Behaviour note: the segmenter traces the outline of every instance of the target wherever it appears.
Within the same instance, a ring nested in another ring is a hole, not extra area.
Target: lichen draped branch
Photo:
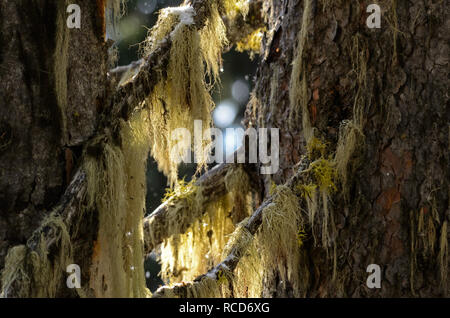
[[[143,274],[143,210],[145,199],[145,162],[155,134],[151,132],[151,118],[148,106],[157,87],[167,80],[167,69],[179,70],[174,61],[189,50],[189,66],[196,65],[194,77],[189,74],[185,80],[197,87],[195,92],[184,90],[183,94],[174,94],[180,100],[187,96],[192,104],[211,105],[208,84],[204,82],[205,75],[204,64],[207,73],[217,78],[221,54],[225,44],[224,27],[218,12],[217,4],[229,3],[229,0],[191,0],[184,4],[192,7],[192,23],[186,23],[184,17],[173,23],[170,31],[158,45],[150,50],[132,79],[119,87],[108,99],[100,120],[98,131],[85,146],[81,165],[55,210],[24,246],[11,250],[5,269],[4,293],[31,296],[30,290],[35,290],[36,296],[54,296],[63,283],[60,275],[55,276],[50,286],[42,286],[39,276],[33,277],[22,289],[14,291],[16,284],[27,278],[21,268],[32,266],[37,272],[43,268],[48,273],[62,271],[71,255],[72,235],[86,212],[94,210],[98,212],[99,225],[98,238],[93,244],[92,267],[84,270],[90,272],[91,280],[79,296],[143,297],[148,295]],[[206,39],[209,35],[216,39],[216,44],[209,48]],[[115,240],[113,249],[107,241],[109,237]],[[86,294],[89,288],[94,288],[94,295]],[[54,247],[51,254],[46,253],[50,246]],[[185,34],[190,34],[186,43]],[[73,223],[75,228],[66,228]],[[197,37],[202,31],[204,36]],[[87,198],[88,204],[82,204]],[[200,53],[201,59],[196,59]]]
[[[295,239],[299,230],[303,230],[303,217],[292,207],[298,207],[299,199],[295,193],[295,189],[299,183],[305,183],[312,173],[309,169],[300,171],[285,184],[277,187],[276,191],[255,210],[252,215],[241,222],[231,236],[224,250],[222,257],[223,261],[218,264],[206,273],[197,277],[192,281],[160,287],[152,296],[156,298],[163,297],[186,297],[190,298],[201,297],[261,297],[263,275],[270,275],[269,271],[276,267],[280,257],[284,257],[289,264],[289,271],[285,272],[280,268],[282,275],[297,284],[299,291],[306,291],[304,283],[308,279],[300,280],[300,275],[306,275],[307,270],[304,261],[300,256],[301,251],[299,242]],[[274,248],[270,253],[257,253],[256,248]],[[286,236],[282,243],[274,238],[274,230],[276,235]],[[253,287],[249,295],[248,285],[242,281],[247,279]],[[283,225],[283,234],[279,230],[279,225]],[[233,287],[233,291],[229,290],[230,283]],[[240,275],[236,275],[239,271],[243,271]],[[272,239],[272,243],[266,241]]]

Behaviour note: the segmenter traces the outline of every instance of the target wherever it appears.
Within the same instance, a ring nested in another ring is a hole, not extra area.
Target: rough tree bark
[[[339,193],[331,200],[336,230],[334,235],[337,246],[337,284],[332,284],[332,267],[327,261],[323,249],[310,245],[307,249],[310,265],[311,279],[305,296],[313,297],[331,297],[335,296],[364,297],[442,296],[448,294],[448,286],[440,283],[447,278],[440,275],[439,267],[448,268],[448,255],[439,266],[439,246],[427,255],[423,245],[412,251],[419,213],[429,218],[434,209],[436,233],[433,240],[437,242],[439,235],[448,241],[449,202],[448,73],[448,35],[445,29],[449,23],[448,11],[443,9],[449,2],[421,1],[376,1],[382,9],[382,29],[369,30],[366,26],[368,1],[311,1],[311,23],[309,27],[304,51],[308,106],[311,123],[334,150],[342,120],[351,119],[354,102],[362,103],[364,144],[353,154],[358,163],[350,167],[349,196]],[[301,24],[305,1],[271,1],[265,7],[270,30],[274,30],[273,36],[264,45],[263,61],[258,69],[255,93],[258,103],[256,115],[248,115],[249,122],[264,126],[281,128],[281,170],[275,177],[276,183],[283,183],[292,173],[292,168],[306,151],[301,125],[285,128],[289,111],[288,88],[291,74],[294,45]],[[383,280],[381,290],[369,290],[365,285],[367,266],[374,263],[382,267]],[[366,83],[361,83],[352,61],[355,52],[364,58]],[[272,102],[268,93],[274,73],[279,75]],[[285,296],[287,290],[280,287],[274,295]],[[429,235],[422,230],[415,237]]]
[[[0,5],[0,96],[1,146],[0,175],[0,206],[0,267],[3,267],[6,254],[10,247],[26,243],[43,219],[57,205],[76,170],[83,145],[95,132],[99,119],[100,109],[106,96],[107,47],[102,34],[99,1],[78,1],[82,11],[81,30],[66,28],[66,1],[3,1]],[[90,251],[95,234],[95,217],[87,217],[83,225],[83,242],[76,247],[76,262],[88,266]]]
[[[272,202],[271,189],[274,184],[292,186],[292,179],[298,180],[299,162],[308,171],[309,159],[333,162],[344,167],[336,171],[336,191],[329,192],[329,199],[321,199],[315,225],[308,224],[301,253],[307,268],[301,291],[293,290],[291,281],[280,281],[275,268],[271,280],[265,281],[262,297],[415,297],[447,296],[449,291],[447,280],[450,209],[449,204],[449,127],[448,88],[449,24],[448,1],[405,1],[388,0],[376,1],[382,9],[381,29],[369,29],[366,25],[368,1],[281,0],[262,1],[261,12],[267,31],[263,38],[252,99],[247,108],[245,123],[249,127],[280,128],[280,170],[273,176],[254,175],[252,166],[246,168],[256,180],[260,204],[255,204],[255,212],[247,225],[251,234],[256,234],[262,209]],[[83,210],[86,187],[85,174],[80,167],[88,141],[115,134],[120,119],[128,120],[146,94],[152,91],[167,61],[167,42],[145,60],[146,72],[116,92],[111,91],[107,77],[108,47],[103,34],[102,1],[78,0],[82,10],[82,30],[61,30],[61,19],[66,17],[64,1],[23,1],[3,0],[0,7],[0,270],[4,265],[6,255],[13,246],[24,244],[32,251],[43,234],[50,242],[54,229],[39,228],[43,219],[55,210],[64,219],[72,238],[74,263],[81,264],[83,281],[88,281],[98,226],[97,214],[93,211],[79,223],[76,214]],[[144,222],[146,231],[158,228],[158,245],[168,234],[157,227],[164,226],[164,206]],[[382,289],[368,289],[366,268],[369,264],[378,264],[382,269]],[[56,291],[56,296],[77,296],[63,284]],[[21,296],[20,281],[16,281],[7,296]],[[227,269],[235,267],[240,258],[233,256],[224,261]],[[302,200],[298,210],[308,223],[306,200]],[[325,217],[324,203],[332,218],[328,226],[320,227]],[[330,242],[328,248],[314,239],[324,237],[325,230]],[[192,1],[201,21],[202,0]],[[221,194],[225,187],[213,177],[212,184]],[[300,98],[291,93],[299,82],[302,90]],[[57,248],[49,244],[50,256],[57,257]],[[312,139],[324,146],[316,154]],[[39,292],[30,290],[24,296],[39,296]],[[129,94],[130,87],[137,88],[138,94]],[[90,145],[87,150],[91,156],[96,154]],[[175,294],[185,295],[178,285]],[[155,247],[146,240],[146,250]],[[230,36],[235,43],[236,32],[230,32]],[[98,295],[94,290],[83,296]],[[215,275],[222,266],[210,271]]]

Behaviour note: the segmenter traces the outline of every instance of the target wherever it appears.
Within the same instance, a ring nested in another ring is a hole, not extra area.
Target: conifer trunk
[[[315,246],[314,240],[308,240],[305,249],[309,270],[304,276],[307,282],[303,297],[427,297],[448,295],[447,283],[449,223],[449,160],[448,55],[449,51],[447,26],[449,22],[448,10],[443,9],[449,2],[417,1],[376,1],[382,9],[382,24],[380,29],[369,29],[366,25],[368,1],[299,1],[268,1],[264,6],[269,28],[274,34],[263,45],[263,59],[257,71],[255,97],[247,112],[247,123],[260,127],[279,127],[281,139],[280,170],[273,178],[277,184],[284,183],[293,173],[293,167],[308,151],[305,133],[304,116],[308,116],[316,138],[327,144],[326,155],[342,161],[347,156],[336,156],[338,142],[353,125],[356,142],[354,150],[348,149],[347,177],[340,179],[340,185],[327,206],[335,224],[327,228],[333,238],[328,257],[324,248]],[[303,26],[307,30],[303,55],[303,75],[306,81],[305,112],[293,110],[289,100],[292,64],[298,44],[297,35]],[[379,264],[382,270],[382,289],[368,289],[366,284],[368,264]],[[289,283],[274,281],[266,288],[265,296],[290,296]],[[310,25],[301,25],[307,2],[311,5]],[[333,281],[333,252],[336,256],[336,273]],[[267,177],[265,194],[269,191],[270,183]],[[318,240],[322,233],[321,227],[317,232]],[[345,126],[343,120],[353,120]],[[341,139],[351,144],[351,138]],[[294,111],[293,121],[288,116]],[[318,211],[319,223],[322,211]]]
[[[81,9],[81,29],[69,29],[66,25],[68,1],[41,0],[35,1],[23,1],[7,0],[0,3],[0,158],[0,268],[4,267],[5,258],[9,248],[27,243],[34,232],[63,198],[64,193],[79,165],[82,147],[94,134],[97,127],[100,109],[106,96],[107,48],[102,31],[99,1],[83,0],[77,1]],[[73,241],[75,262],[83,268],[89,269],[93,241],[96,235],[96,215],[87,215],[80,226],[79,236]],[[71,290],[62,287],[54,296],[71,295]],[[24,294],[11,296],[35,296],[39,294],[36,287]],[[88,280],[87,271],[83,271],[83,278]]]

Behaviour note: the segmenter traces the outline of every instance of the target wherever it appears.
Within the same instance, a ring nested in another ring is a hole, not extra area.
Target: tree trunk
[[[69,29],[66,25],[68,2],[47,0],[31,1],[8,1],[0,3],[0,116],[1,126],[0,229],[0,268],[4,267],[5,257],[10,247],[27,243],[33,233],[61,199],[80,161],[82,147],[93,135],[98,124],[99,108],[106,96],[107,49],[102,32],[97,2],[88,0],[77,2],[81,9],[81,29]],[[87,215],[84,219],[80,237],[74,238],[74,262],[85,268],[89,266],[93,239],[96,235],[96,217]],[[70,295],[70,289],[60,289],[52,296]],[[51,295],[41,294],[36,288],[21,296]]]
[[[348,177],[341,178],[339,189],[330,200],[328,208],[333,219],[326,230],[330,232],[335,257],[328,257],[322,246],[315,246],[314,241],[308,241],[305,248],[309,266],[309,279],[303,295],[310,297],[381,297],[443,296],[448,293],[447,279],[448,257],[449,186],[448,89],[448,34],[444,31],[450,17],[442,8],[443,3],[400,1],[376,1],[382,9],[382,24],[380,29],[369,29],[366,25],[366,9],[370,2],[286,1],[273,1],[265,7],[272,35],[264,45],[263,61],[258,69],[255,96],[256,107],[248,109],[248,122],[261,127],[277,127],[281,129],[280,170],[274,177],[276,184],[283,183],[292,175],[293,167],[308,150],[303,116],[308,116],[316,137],[327,144],[327,154],[345,164]],[[295,56],[297,34],[302,27],[307,31],[303,49],[302,74],[306,82],[305,99],[307,111],[297,115],[289,102],[292,62]],[[365,283],[368,276],[366,269],[369,264],[378,264],[382,269],[382,289],[369,290]],[[270,296],[292,296],[284,283],[273,281],[277,288]],[[351,149],[352,138],[348,138],[352,125],[360,126],[355,134],[356,147]],[[302,23],[307,2],[311,4],[309,24]],[[346,141],[348,155],[342,155],[337,144]],[[287,126],[293,111],[295,125]],[[333,281],[333,261],[336,262],[336,275]],[[317,236],[323,236],[322,229],[317,228]],[[266,179],[266,194],[271,185]],[[353,120],[345,126],[343,120]],[[317,212],[320,221],[322,211]]]
[[[376,1],[382,10],[381,28],[370,29],[366,24],[368,1],[282,0],[256,2],[261,10],[251,10],[246,21],[262,20],[266,30],[262,39],[254,90],[246,112],[245,123],[248,128],[280,128],[280,170],[274,175],[255,174],[256,168],[249,164],[242,168],[252,176],[245,190],[251,192],[255,212],[238,227],[241,216],[233,218],[233,228],[247,231],[247,241],[259,242],[255,246],[270,266],[261,269],[259,297],[436,297],[448,295],[449,183],[448,35],[449,19],[445,1]],[[213,180],[209,186],[207,175],[196,184],[205,196],[194,211],[188,198],[181,196],[182,208],[171,208],[175,198],[144,221],[139,169],[145,170],[144,158],[151,148],[141,145],[155,139],[153,135],[137,144],[124,142],[142,126],[135,114],[148,112],[150,117],[157,116],[155,99],[148,98],[170,71],[170,49],[177,44],[167,40],[148,55],[131,81],[113,91],[107,75],[108,47],[104,34],[104,1],[79,0],[82,13],[81,30],[65,28],[67,2],[45,0],[28,2],[7,0],[0,4],[0,268],[5,268],[2,280],[3,295],[9,297],[97,296],[144,297],[148,294],[143,287],[143,253],[182,235],[206,213],[208,201],[220,201],[226,191],[232,191],[233,214],[240,209],[243,200],[225,179],[229,172],[221,167],[210,175]],[[244,284],[248,297],[255,282],[234,283],[242,277],[249,244],[241,244],[238,232],[236,241],[223,261],[205,265],[211,275],[200,275],[192,283],[163,288],[154,295],[203,296],[197,286],[212,276],[223,286],[225,267],[230,288],[220,296],[239,296],[236,286]],[[83,288],[75,291],[66,287],[66,266],[71,263],[81,265]],[[209,12],[203,0],[193,0],[196,32],[209,23]],[[225,22],[232,45],[246,36],[246,27],[228,17]],[[381,288],[370,289],[366,283],[370,263],[381,266]],[[269,213],[286,214],[289,222],[270,223]],[[176,219],[181,223],[174,229],[170,214],[176,215],[193,212],[189,219]],[[106,269],[115,256],[121,259],[116,268]],[[118,279],[114,270],[126,273]],[[142,158],[139,165],[129,158]],[[186,276],[172,273],[175,280]],[[109,218],[118,224],[107,226]]]

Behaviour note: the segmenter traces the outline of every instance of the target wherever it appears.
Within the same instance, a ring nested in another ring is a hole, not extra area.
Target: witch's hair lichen
[[[242,15],[245,19],[249,11],[249,1],[247,0],[220,0],[220,2],[222,6],[225,10],[225,14],[231,18],[235,18],[238,14]]]
[[[86,156],[84,167],[87,173],[89,209],[97,209],[99,216],[99,228],[95,252],[93,256],[91,269],[92,277],[90,285],[94,290],[97,297],[146,297],[149,293],[145,286],[143,263],[143,232],[142,220],[144,215],[146,186],[145,175],[146,165],[150,142],[149,127],[149,115],[146,109],[133,115],[129,122],[121,124],[121,145],[116,145],[113,140],[96,140],[97,146],[102,150],[99,157]]]
[[[298,199],[294,192],[286,186],[278,186],[274,194],[272,203],[265,207],[262,213],[262,223],[256,233],[252,235],[247,227],[250,218],[248,217],[238,224],[232,232],[226,236],[226,244],[222,248],[221,261],[229,257],[235,257],[240,261],[232,272],[225,266],[214,274],[209,273],[196,282],[185,285],[178,283],[178,285],[187,287],[187,297],[263,297],[264,284],[271,283],[278,281],[282,284],[292,284],[283,286],[292,288],[294,296],[300,296],[304,294],[308,280],[308,269],[304,265],[306,261],[301,259],[301,250],[305,236]],[[163,288],[160,292],[165,297],[174,296],[170,290],[166,293]],[[195,259],[197,255],[192,255],[192,249],[190,257]],[[194,242],[198,245],[200,238]],[[177,284],[172,285],[176,288]],[[188,266],[185,270],[189,270]]]
[[[21,286],[19,291],[16,293],[18,297],[29,297],[30,283],[31,285],[30,279],[24,266],[25,261],[27,256],[27,247],[24,245],[19,245],[13,247],[9,250],[5,260],[5,266],[2,272],[2,292],[0,296],[7,298],[9,292],[11,288],[14,288],[13,284],[19,286]]]
[[[251,199],[249,195],[250,188],[248,176],[241,167],[230,169],[225,177],[225,182],[227,191],[226,195],[214,202],[208,202],[208,198],[203,197],[201,186],[196,186],[194,181],[187,184],[183,181],[179,182],[174,189],[169,190],[166,200],[167,204],[172,204],[168,218],[169,233],[173,235],[164,241],[160,248],[161,252],[160,258],[162,267],[161,274],[163,280],[172,283],[192,280],[222,261],[222,253],[229,240],[229,236],[235,229],[237,224],[251,214]],[[187,230],[180,234],[180,224],[191,224]]]
[[[410,284],[411,292],[416,295],[415,280],[419,259],[423,266],[433,266],[434,269],[436,265],[439,269],[438,275],[440,279],[440,284],[443,291],[447,293],[448,267],[448,234],[447,221],[442,222],[439,217],[435,199],[431,198],[427,204],[417,211],[410,211]],[[439,234],[440,227],[440,236]]]
[[[239,53],[240,52],[248,51],[250,55],[250,58],[253,59],[255,55],[260,53],[261,45],[262,40],[265,32],[267,31],[266,27],[262,27],[264,28],[259,28],[255,30],[240,41],[236,43],[236,49]]]
[[[194,22],[195,12],[191,6],[162,9],[157,24],[150,30],[149,37],[141,46],[142,55],[146,56],[152,53],[159,47],[162,41],[171,41],[170,57],[167,69],[167,76],[159,82],[151,95],[147,99],[152,114],[152,155],[156,160],[160,169],[168,176],[172,186],[177,179],[178,158],[182,157],[191,149],[192,139],[178,139],[170,135],[175,129],[183,127],[194,131],[194,120],[201,120],[203,131],[211,127],[212,123],[211,115],[214,105],[210,92],[215,83],[219,83],[219,75],[222,61],[221,54],[225,45],[227,45],[226,30],[215,1],[210,1],[205,9],[208,11],[207,18],[202,28],[198,29]],[[195,141],[193,150],[200,169],[204,167],[207,160],[211,138],[205,135],[203,139]]]
[[[121,131],[122,150],[124,157],[126,181],[126,222],[123,224],[125,233],[123,244],[125,248],[125,260],[124,265],[129,278],[127,282],[127,289],[132,297],[145,297],[150,294],[145,284],[144,274],[143,228],[143,222],[146,206],[146,190],[147,180],[146,176],[147,166],[147,161],[150,149],[150,115],[147,109],[143,109],[140,113],[133,115],[128,122],[122,122]]]
[[[233,273],[232,282],[233,297],[240,298],[257,298],[262,296],[263,286],[263,274],[264,270],[259,251],[259,245],[257,239],[255,239],[245,226],[247,225],[249,218],[246,218],[237,226],[235,231],[230,236],[222,254],[222,258],[225,259],[232,251],[232,247],[234,250],[235,256],[240,259],[238,264]]]
[[[356,75],[356,79],[357,89],[353,106],[353,118],[350,120],[346,120],[341,123],[334,161],[336,168],[342,187],[344,198],[348,195],[349,189],[350,175],[356,165],[354,157],[358,154],[357,151],[363,146],[365,137],[363,130],[365,122],[365,110],[370,104],[370,100],[367,99],[367,64],[368,60],[367,53],[367,44],[358,34],[353,37],[352,45],[350,49],[350,54],[352,62],[353,71]]]
[[[314,224],[315,217],[319,209],[318,200],[318,192],[317,190],[318,186],[313,183],[308,184],[303,184],[297,185],[297,189],[300,193],[301,197],[305,200],[308,214],[308,221],[311,228],[314,229]],[[312,232],[316,242],[316,238],[314,234],[314,230]]]
[[[39,237],[33,237],[35,248],[31,249],[28,245],[21,245],[13,247],[9,251],[5,261],[5,265],[2,275],[2,296],[7,297],[12,292],[15,297],[35,297],[39,298],[46,297],[57,297],[61,287],[65,282],[65,271],[67,266],[72,263],[72,248],[70,235],[64,222],[60,216],[53,212],[44,219],[38,231],[42,233]],[[50,233],[55,236],[52,239],[52,244],[57,247],[55,252],[49,252],[49,241],[45,233]],[[81,295],[83,295],[83,290],[76,290]]]
[[[300,272],[300,250],[298,242],[298,236],[299,228],[303,227],[298,198],[291,189],[284,185],[278,186],[274,197],[274,201],[265,208],[263,212],[263,222],[257,234],[257,238],[261,256],[261,267],[265,269],[265,273],[263,278],[267,281],[273,281],[277,277],[284,282],[290,282],[295,293],[300,292],[301,281]]]
[[[309,116],[308,103],[307,82],[304,61],[304,55],[309,25],[310,25],[312,6],[311,0],[305,0],[304,4],[302,21],[301,25],[301,29],[298,35],[297,44],[293,59],[292,70],[289,88],[289,93],[290,107],[291,109],[289,117],[289,123],[291,127],[295,126],[300,108],[302,111],[302,118],[303,134],[307,143],[313,136],[313,132]]]
[[[214,203],[208,207],[208,211],[201,219],[197,220],[182,234],[177,234],[165,240],[161,247],[161,276],[165,282],[174,283],[192,280],[203,273],[207,272],[212,267],[221,262],[221,253],[226,243],[226,236],[230,234],[234,230],[234,226],[231,220],[228,216],[229,210],[225,197],[221,202]]]
[[[444,221],[444,222],[441,228],[441,233],[439,243],[439,264],[441,281],[441,285],[445,291],[447,289],[448,271],[448,260],[449,256],[448,247],[448,236],[447,221]]]
[[[54,56],[54,64],[53,71],[55,84],[55,90],[57,102],[61,115],[61,125],[64,142],[67,142],[68,137],[67,126],[67,115],[66,115],[68,99],[67,74],[69,59],[69,53],[70,31],[66,24],[66,18],[65,14],[68,3],[68,0],[64,0],[58,2],[58,13],[56,19],[56,44]]]
[[[336,171],[331,161],[323,158],[311,163],[311,168],[322,199],[322,246],[326,248],[330,247],[332,244],[332,236],[334,232],[334,218],[333,214],[329,210],[329,201],[330,193],[336,192],[337,188],[335,182],[337,175]]]

